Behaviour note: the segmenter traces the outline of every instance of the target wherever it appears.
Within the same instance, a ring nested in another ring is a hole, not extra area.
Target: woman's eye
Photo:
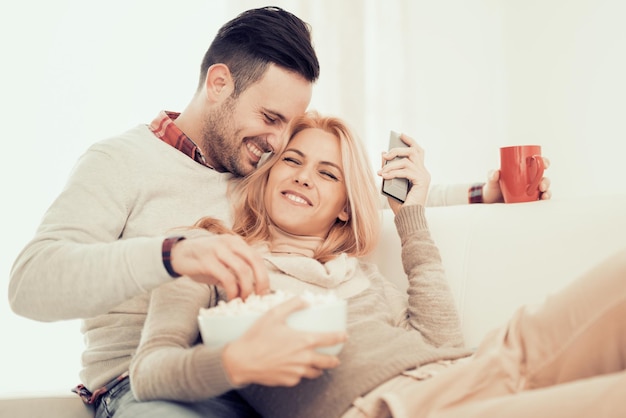
[[[295,164],[299,164],[300,162],[296,159],[292,157],[283,157],[283,161],[288,163]]]
[[[336,181],[338,178],[337,176],[330,172],[324,171],[322,171],[321,174],[326,177]]]

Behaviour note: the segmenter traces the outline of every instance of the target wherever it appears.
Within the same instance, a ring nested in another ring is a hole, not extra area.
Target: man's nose
[[[271,152],[274,153],[278,151],[276,150],[281,150],[286,144],[288,140],[288,135],[287,126],[285,125],[282,127],[278,127],[272,132],[266,136],[266,141],[272,149]]]

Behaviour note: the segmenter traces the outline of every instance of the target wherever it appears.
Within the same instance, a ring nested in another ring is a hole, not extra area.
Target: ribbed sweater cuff
[[[394,219],[396,227],[400,236],[405,236],[417,231],[429,230],[425,214],[425,208],[421,205],[410,205],[408,206],[402,206],[400,210]]]
[[[218,350],[206,348],[206,351],[202,349],[202,361],[196,364],[197,368],[196,367],[195,375],[201,378],[201,384],[204,388],[204,393],[210,393],[213,397],[216,394],[220,394],[236,388],[230,381],[224,369],[222,359],[222,353],[223,349]]]

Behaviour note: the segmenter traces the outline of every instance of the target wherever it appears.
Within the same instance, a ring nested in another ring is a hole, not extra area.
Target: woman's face
[[[269,217],[275,225],[284,231],[296,235],[326,237],[330,229],[338,218],[343,221],[348,220],[346,192],[339,139],[332,134],[316,128],[309,128],[300,132],[291,140],[283,153],[270,171],[264,201]]]

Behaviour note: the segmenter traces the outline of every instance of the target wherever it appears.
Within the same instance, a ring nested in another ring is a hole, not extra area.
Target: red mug
[[[501,162],[499,183],[504,199],[505,203],[513,203],[535,201],[539,199],[540,195],[539,184],[543,176],[545,167],[541,154],[541,147],[537,145],[520,145],[500,148],[500,158]]]

